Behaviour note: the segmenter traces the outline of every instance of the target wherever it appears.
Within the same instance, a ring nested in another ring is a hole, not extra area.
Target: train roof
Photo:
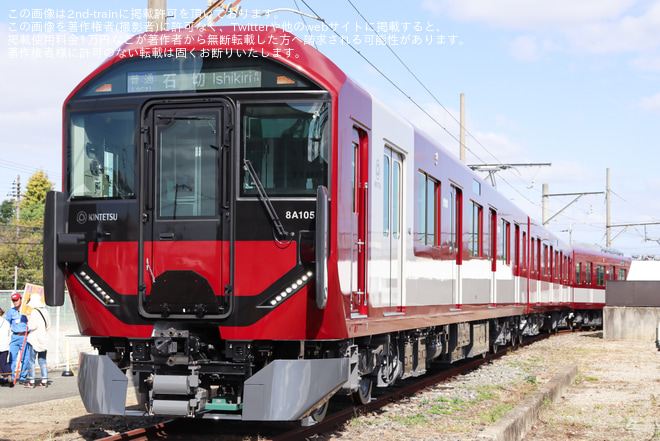
[[[305,75],[335,96],[347,80],[347,76],[339,67],[323,54],[296,36],[274,26],[235,25],[234,26],[206,27],[162,31],[139,34],[129,39],[73,90],[66,101],[67,101],[92,78],[113,65],[126,59],[139,57],[150,58],[158,56],[184,57],[193,52],[201,56],[234,58],[264,56],[282,63]]]
[[[587,256],[598,259],[598,261],[604,262],[617,261],[630,263],[633,260],[629,257],[625,256],[621,252],[614,250],[603,248],[596,245],[592,246],[585,244],[578,244],[571,248],[576,258]]]

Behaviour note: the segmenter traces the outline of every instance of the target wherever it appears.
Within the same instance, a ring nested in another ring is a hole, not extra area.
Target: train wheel
[[[373,384],[371,379],[363,377],[362,376],[358,390],[352,394],[352,399],[354,403],[358,405],[362,405],[366,404],[371,400],[371,396]]]
[[[325,416],[326,417],[329,405],[329,401],[326,401],[322,406],[317,409],[311,414],[311,418],[316,422],[318,423],[324,420]]]

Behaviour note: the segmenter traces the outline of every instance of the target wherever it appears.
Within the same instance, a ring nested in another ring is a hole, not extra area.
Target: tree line
[[[26,283],[43,284],[43,231],[45,200],[47,192],[54,189],[54,183],[49,180],[47,174],[40,169],[29,178],[24,192],[20,195],[18,208],[16,200],[4,200],[0,205],[0,290],[9,290],[14,288],[14,272],[17,267],[18,280],[17,287],[21,290]]]

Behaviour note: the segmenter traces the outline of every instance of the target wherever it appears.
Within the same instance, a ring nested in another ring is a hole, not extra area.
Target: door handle
[[[162,240],[174,240],[175,236],[174,233],[160,233],[159,235],[159,239]]]

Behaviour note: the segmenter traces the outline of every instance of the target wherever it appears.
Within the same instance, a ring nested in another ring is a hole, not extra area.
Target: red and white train
[[[220,27],[137,35],[79,84],[64,103],[63,142],[64,181],[61,192],[51,192],[47,197],[44,266],[48,305],[62,305],[66,282],[82,334],[90,337],[99,355],[81,354],[79,389],[89,412],[124,415],[129,368],[147,412],[154,415],[206,416],[231,419],[291,421],[322,417],[328,400],[336,393],[351,394],[360,402],[369,400],[373,386],[385,387],[402,378],[423,374],[432,361],[450,363],[558,326],[600,325],[606,280],[625,279],[631,260],[618,255],[568,248],[434,141],[357,85],[326,57],[291,34],[272,28],[249,31]]]

